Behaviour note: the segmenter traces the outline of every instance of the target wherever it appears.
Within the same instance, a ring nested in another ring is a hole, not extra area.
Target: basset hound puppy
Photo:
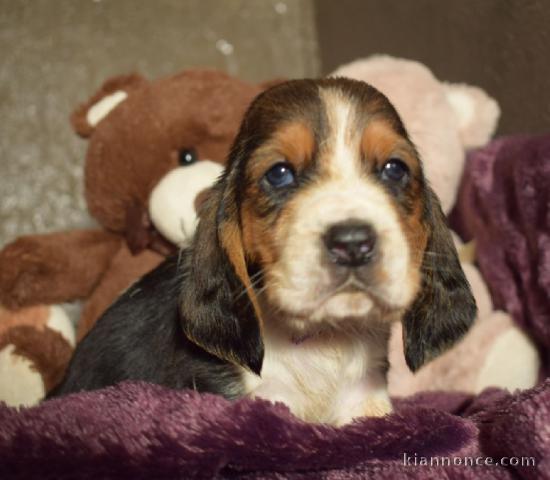
[[[341,78],[298,80],[277,85],[260,95],[249,108],[233,146],[228,165],[204,205],[193,244],[136,283],[118,299],[78,347],[64,380],[49,396],[104,387],[125,380],[144,380],[176,388],[189,388],[235,398],[247,395],[284,403],[303,420],[341,425],[363,415],[382,415],[391,410],[386,390],[387,346],[391,322],[403,321],[405,357],[413,371],[454,344],[466,331],[476,315],[476,305],[461,267],[438,201],[423,175],[421,160],[398,115],[386,97],[366,83]]]

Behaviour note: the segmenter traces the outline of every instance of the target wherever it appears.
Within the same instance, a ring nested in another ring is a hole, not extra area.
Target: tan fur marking
[[[424,251],[426,247],[428,236],[428,232],[427,228],[423,223],[421,219],[422,207],[417,195],[414,200],[416,200],[412,214],[405,218],[401,217],[401,224],[410,246],[411,250],[411,260],[415,266],[419,267],[421,265]]]
[[[292,122],[282,126],[276,133],[274,143],[277,149],[282,152],[285,158],[299,169],[303,169],[311,159],[315,148],[315,140],[311,129],[302,122]]]
[[[315,142],[313,133],[309,127],[301,121],[293,121],[284,124],[277,129],[272,138],[257,150],[250,161],[249,174],[253,181],[258,181],[270,167],[280,162],[288,162],[292,164],[297,171],[303,170],[311,160],[315,147]]]
[[[277,253],[274,244],[273,235],[269,226],[255,215],[251,207],[250,202],[246,202],[241,209],[241,214],[243,226],[243,243],[248,256],[252,260],[260,263],[264,268],[274,263],[277,258]]]
[[[410,155],[410,147],[401,136],[397,134],[391,126],[385,120],[373,119],[367,125],[363,132],[361,143],[361,150],[365,158],[372,162],[377,162],[380,166],[388,160],[391,155],[399,155],[399,158],[406,163],[413,172],[417,170],[418,166],[418,162]]]
[[[237,275],[246,289],[251,302],[252,303],[261,328],[262,324],[261,310],[260,310],[257,299],[254,293],[249,275],[247,270],[241,232],[238,226],[235,222],[227,222],[222,225],[220,239],[222,247],[226,252],[230,261],[234,268]]]

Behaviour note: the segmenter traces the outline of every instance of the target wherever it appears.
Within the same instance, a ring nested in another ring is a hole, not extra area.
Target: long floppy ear
[[[233,184],[230,173],[219,180],[201,211],[201,217],[195,236],[181,298],[180,308],[182,328],[186,336],[193,342],[214,355],[246,368],[259,375],[261,370],[264,352],[258,304],[254,294],[247,268],[234,193],[229,185]]]
[[[474,298],[467,280],[461,267],[453,241],[438,200],[432,190],[428,187],[426,207],[426,216],[430,231],[422,265],[422,286],[412,306],[406,313],[403,319],[403,339],[406,361],[411,371],[416,371],[425,363],[434,358],[450,347],[464,335],[475,318],[477,310]]]

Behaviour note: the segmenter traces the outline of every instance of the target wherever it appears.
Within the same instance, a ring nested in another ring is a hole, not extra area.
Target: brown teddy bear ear
[[[71,123],[76,133],[85,138],[89,137],[99,122],[104,118],[133,91],[148,83],[145,78],[137,74],[131,74],[114,77],[106,81],[98,91],[86,102],[80,105],[71,115]]]

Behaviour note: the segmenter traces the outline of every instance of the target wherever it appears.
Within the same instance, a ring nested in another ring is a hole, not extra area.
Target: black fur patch
[[[189,341],[181,331],[178,307],[179,294],[182,288],[182,273],[188,268],[189,252],[183,252],[181,264],[178,268],[178,257],[172,257],[131,287],[112,305],[78,346],[67,370],[65,378],[46,398],[50,398],[75,392],[102,388],[127,380],[142,380],[178,389],[187,388],[217,393],[234,399],[242,394],[241,375],[237,367],[210,354]]]
[[[466,278],[462,270],[452,238],[445,222],[445,218],[435,194],[427,186],[427,196],[425,204],[424,221],[428,223],[431,230],[421,268],[422,282],[421,289],[411,308],[406,313],[403,320],[405,357],[408,365],[414,372],[425,363],[434,358],[450,347],[464,335],[474,320],[477,312],[475,301]]]

